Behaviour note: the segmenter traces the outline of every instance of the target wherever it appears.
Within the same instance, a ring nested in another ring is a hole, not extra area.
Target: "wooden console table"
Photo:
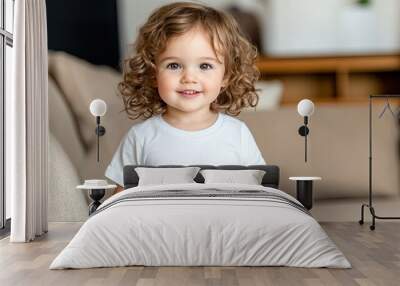
[[[312,98],[313,100],[328,101],[334,100],[355,101],[363,100],[368,101],[368,94],[395,93],[400,93],[400,88],[397,84],[400,80],[400,54],[388,54],[386,55],[344,56],[318,57],[289,57],[285,58],[263,57],[259,58],[257,65],[264,79],[278,79],[283,81],[284,85],[284,103],[297,102],[299,98]]]

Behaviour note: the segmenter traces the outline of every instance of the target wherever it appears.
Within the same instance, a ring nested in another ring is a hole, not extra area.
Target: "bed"
[[[136,168],[141,166],[124,166],[124,182],[125,190],[107,199],[84,224],[72,240],[50,265],[50,269],[109,267],[136,265],[153,266],[277,266],[351,268],[349,262],[307,210],[293,197],[279,190],[279,167],[259,165],[255,166],[195,166],[202,170],[216,169],[223,170],[265,170],[260,185],[231,183],[206,183],[199,172],[192,183],[140,185]],[[184,166],[158,166],[152,168],[180,168]]]

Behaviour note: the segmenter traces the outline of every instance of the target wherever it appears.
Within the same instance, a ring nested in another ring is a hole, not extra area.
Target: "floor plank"
[[[81,223],[50,223],[49,233],[31,243],[10,243],[8,238],[0,240],[0,285],[4,286],[13,285],[68,285],[125,285],[148,286],[178,286],[182,285],[205,286],[227,285],[233,286],[298,285],[310,286],[329,285],[364,286],[399,285],[400,261],[400,222],[379,222],[375,231],[370,231],[367,225],[360,226],[355,222],[329,222],[321,224],[324,229],[352,263],[353,269],[316,269],[281,267],[145,267],[141,266],[76,270],[64,270],[50,271],[48,267],[57,254],[64,248],[81,226]]]

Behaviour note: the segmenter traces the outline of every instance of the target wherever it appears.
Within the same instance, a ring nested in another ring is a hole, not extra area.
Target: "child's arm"
[[[242,132],[243,151],[244,156],[243,163],[245,165],[265,165],[266,163],[259,149],[251,132],[248,127],[244,124],[242,126],[243,129]]]
[[[123,185],[124,184],[123,177],[123,170],[124,166],[129,165],[141,165],[141,162],[138,160],[141,156],[141,144],[137,144],[136,136],[134,128],[132,127],[122,140],[105,172],[105,176],[116,184],[117,184],[117,188],[113,189],[113,195],[118,193],[124,190]]]
[[[113,195],[114,195],[124,190],[124,188],[122,186],[118,185],[117,184],[117,188],[114,189]]]

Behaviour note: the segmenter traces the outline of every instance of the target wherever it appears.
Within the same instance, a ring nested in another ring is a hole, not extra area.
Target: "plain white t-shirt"
[[[174,127],[165,121],[161,115],[154,116],[142,122],[131,127],[123,139],[115,153],[112,160],[106,170],[105,176],[123,187],[123,167],[126,165],[263,165],[265,162],[250,131],[244,122],[223,113],[218,113],[218,118],[211,127],[197,131],[187,131]]]

